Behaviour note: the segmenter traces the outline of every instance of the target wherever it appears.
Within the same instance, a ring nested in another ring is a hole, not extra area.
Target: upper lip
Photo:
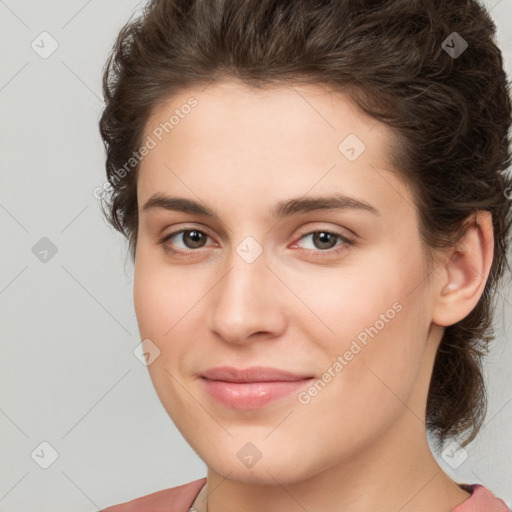
[[[247,382],[261,382],[284,381],[296,381],[311,378],[312,375],[298,374],[275,368],[258,366],[242,369],[226,366],[207,369],[200,375],[206,379],[238,383]]]

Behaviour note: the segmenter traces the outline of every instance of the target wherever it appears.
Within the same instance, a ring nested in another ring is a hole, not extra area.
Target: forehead
[[[251,87],[232,79],[223,81],[203,87],[192,87],[181,91],[158,104],[153,108],[145,127],[145,135],[164,129],[163,137],[172,133],[176,135],[193,130],[197,138],[204,138],[224,131],[228,132],[235,125],[238,137],[250,134],[252,139],[256,134],[253,128],[264,125],[275,134],[280,132],[284,140],[298,137],[302,139],[306,135],[316,138],[326,132],[336,132],[340,135],[349,128],[353,128],[362,137],[377,125],[382,129],[375,131],[372,137],[379,139],[383,137],[392,138],[392,133],[383,125],[361,111],[349,95],[341,91],[336,91],[327,85],[290,85]],[[261,132],[261,136],[265,139],[265,132]]]
[[[213,189],[220,205],[225,200],[232,200],[234,192],[239,199],[238,205],[261,207],[263,198],[274,201],[287,197],[336,191],[372,198],[383,206],[387,203],[392,207],[408,193],[391,166],[390,147],[394,142],[393,132],[386,126],[363,113],[347,95],[325,87],[294,85],[256,89],[232,80],[205,87],[192,87],[174,95],[154,109],[146,125],[143,139],[152,138],[156,145],[141,162],[138,187],[139,205],[153,193],[172,189],[188,196],[210,197]]]

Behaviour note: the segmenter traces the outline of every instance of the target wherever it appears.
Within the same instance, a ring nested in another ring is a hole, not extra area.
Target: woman
[[[453,481],[438,465],[426,441],[429,432],[447,459],[464,459],[464,448],[477,434],[485,414],[485,390],[480,364],[492,334],[492,300],[507,265],[506,254],[511,219],[509,166],[511,103],[501,53],[494,40],[495,27],[486,10],[473,0],[364,0],[164,0],[149,2],[143,15],[122,28],[104,73],[105,108],[99,125],[106,147],[110,195],[107,217],[128,238],[135,267],[134,300],[145,360],[159,399],[178,429],[207,466],[207,477],[105,509],[109,511],[303,511],[507,511],[507,505],[484,486]]]

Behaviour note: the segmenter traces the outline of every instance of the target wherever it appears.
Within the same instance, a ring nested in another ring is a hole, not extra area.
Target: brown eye
[[[187,230],[181,230],[170,234],[163,238],[160,243],[161,243],[166,251],[174,253],[187,253],[187,250],[199,249],[205,246],[206,242],[209,237],[206,233],[196,229],[191,229]],[[181,240],[181,245],[177,242]],[[172,239],[176,239],[176,241],[172,241]]]
[[[308,257],[310,256],[316,258],[340,255],[348,250],[354,243],[354,241],[337,232],[326,230],[317,230],[308,232],[302,235],[299,240],[294,246],[298,246],[305,251]],[[307,244],[303,241],[310,240]]]
[[[301,241],[309,239],[312,243],[313,247],[309,247],[308,249],[319,250],[326,250],[331,249],[336,246],[339,240],[343,246],[343,243],[350,243],[350,240],[338,233],[325,230],[316,230],[303,235],[300,238]]]

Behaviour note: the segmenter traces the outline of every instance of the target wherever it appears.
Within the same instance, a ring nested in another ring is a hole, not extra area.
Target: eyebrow
[[[378,216],[382,215],[375,207],[363,201],[340,194],[326,196],[293,198],[277,202],[273,207],[270,212],[273,218],[280,219],[291,216],[319,210],[338,209],[344,210],[351,209],[366,211]],[[141,209],[145,212],[150,210],[161,209],[200,215],[211,218],[218,218],[216,212],[198,202],[186,198],[166,196],[158,193],[151,196]]]

